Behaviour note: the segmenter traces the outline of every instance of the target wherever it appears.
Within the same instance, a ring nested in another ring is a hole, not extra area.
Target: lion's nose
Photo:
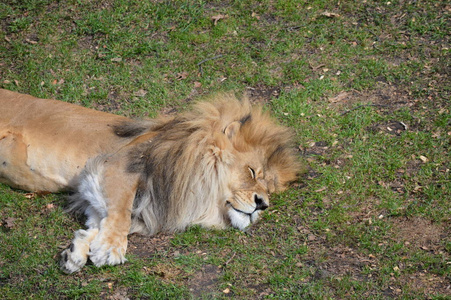
[[[264,210],[268,208],[268,204],[267,203],[263,197],[257,194],[254,194],[254,200],[256,204],[256,210]]]

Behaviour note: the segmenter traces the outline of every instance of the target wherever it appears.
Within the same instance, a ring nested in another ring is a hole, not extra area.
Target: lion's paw
[[[111,239],[102,238],[98,236],[90,245],[90,249],[89,256],[91,261],[98,267],[105,265],[116,265],[121,264],[126,262],[125,254],[127,247],[127,238],[116,238],[112,240],[115,242],[107,242]]]
[[[86,264],[88,256],[86,251],[83,251],[82,247],[75,247],[73,243],[72,243],[69,248],[65,249],[61,254],[60,266],[62,271],[68,274],[70,274],[78,271]]]

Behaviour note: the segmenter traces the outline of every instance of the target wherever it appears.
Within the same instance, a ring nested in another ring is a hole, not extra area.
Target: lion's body
[[[71,208],[87,215],[87,230],[78,230],[70,247],[63,252],[61,264],[63,270],[70,273],[81,269],[89,257],[97,266],[124,263],[128,232],[151,234],[162,231],[169,232],[180,231],[193,224],[221,228],[230,225],[242,230],[257,220],[259,213],[269,205],[268,194],[282,190],[295,178],[299,165],[289,145],[290,135],[287,130],[274,124],[267,114],[256,108],[252,108],[247,101],[239,101],[229,95],[218,96],[214,102],[199,103],[190,111],[171,118],[162,118],[141,122],[110,114],[95,111],[59,101],[40,99],[0,89],[0,181],[25,190],[46,191],[75,190],[76,194],[71,197]]]
[[[116,136],[110,126],[127,119],[123,117],[97,111],[60,101],[36,98],[31,96],[0,89],[0,181],[17,188],[32,191],[43,191],[56,192],[73,188],[72,181],[82,170],[88,158],[96,156],[101,153],[109,153],[126,144],[127,140]]]

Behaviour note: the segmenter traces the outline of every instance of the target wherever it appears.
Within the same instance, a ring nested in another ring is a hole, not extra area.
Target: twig
[[[313,66],[313,65],[309,63],[310,68],[314,71],[315,71],[323,67],[325,67],[325,64],[321,64],[317,66]]]
[[[301,26],[295,26],[291,27],[287,27],[288,32],[289,31],[292,31],[297,30],[301,28]]]
[[[220,58],[224,56],[223,54],[221,54],[214,56],[215,57],[205,59],[198,63],[197,64],[199,67],[199,71],[201,75],[203,75],[202,64],[208,61],[213,60]]]
[[[373,32],[373,31],[368,29],[368,31],[372,34],[373,34],[376,39],[376,41],[379,41],[379,36]]]
[[[373,106],[374,107],[390,107],[391,105],[374,104],[367,104],[363,105],[360,105],[344,112],[339,116],[342,116],[353,111],[363,107]]]
[[[234,252],[230,258],[224,263],[224,266],[227,266],[232,260],[236,255],[236,252]]]

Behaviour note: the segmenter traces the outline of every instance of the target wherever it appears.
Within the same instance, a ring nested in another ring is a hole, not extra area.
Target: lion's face
[[[227,215],[232,226],[241,230],[243,230],[258,220],[259,214],[269,206],[269,194],[274,191],[274,184],[272,175],[265,165],[260,153],[254,152],[248,152],[246,153],[237,153],[235,157],[237,164],[231,168],[232,179],[229,184],[230,193],[225,202],[225,206],[227,211]]]
[[[283,190],[287,187],[287,183],[295,179],[299,166],[292,151],[287,145],[288,132],[275,126],[265,117],[257,114],[257,118],[246,117],[240,121],[235,121],[227,125],[221,134],[215,135],[215,155],[221,163],[226,165],[227,175],[222,178],[227,180],[227,193],[219,205],[225,207],[226,218],[233,227],[243,230],[257,221],[259,214],[269,206],[269,195],[274,192]]]

